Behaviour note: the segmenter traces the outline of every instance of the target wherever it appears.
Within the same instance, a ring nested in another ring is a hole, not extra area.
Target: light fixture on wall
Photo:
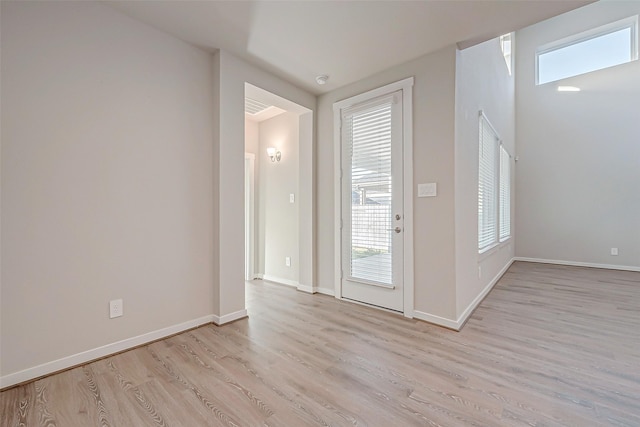
[[[272,147],[268,147],[270,148],[267,148],[267,153],[270,158],[272,162],[280,162],[281,158],[281,152]]]

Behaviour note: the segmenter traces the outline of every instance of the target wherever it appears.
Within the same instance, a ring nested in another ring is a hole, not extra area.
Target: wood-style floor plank
[[[393,314],[323,296],[300,293],[289,287],[258,281],[246,284],[249,318],[221,327],[208,325],[0,393],[0,427],[8,426],[295,426],[640,426],[640,273],[515,262],[459,333]]]

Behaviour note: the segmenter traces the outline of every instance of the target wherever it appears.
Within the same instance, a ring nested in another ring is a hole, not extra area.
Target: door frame
[[[245,193],[244,197],[245,203],[245,210],[244,214],[245,220],[245,280],[253,280],[255,277],[255,251],[256,253],[255,225],[255,154],[245,152],[244,157],[245,167],[244,176],[245,180],[244,187]]]
[[[410,77],[337,102],[333,103],[334,129],[334,270],[335,297],[342,300],[342,235],[341,231],[342,213],[342,174],[341,125],[341,110],[370,99],[402,90],[403,172],[404,187],[403,189],[404,229],[403,252],[403,271],[404,289],[403,293],[404,307],[404,317],[413,318],[414,306],[414,262],[413,239],[413,151],[412,90],[415,78]]]

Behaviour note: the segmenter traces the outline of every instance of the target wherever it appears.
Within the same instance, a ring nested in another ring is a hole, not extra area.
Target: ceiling
[[[456,43],[463,48],[524,27],[589,3],[594,0],[506,0],[502,1],[466,0],[416,1],[204,1],[131,1],[104,2],[126,14],[197,46],[212,52],[221,49],[231,52],[247,61],[315,94],[325,93],[441,48]],[[316,83],[316,75],[329,75],[328,84],[321,86]]]
[[[281,114],[286,111],[282,109],[264,102],[259,99],[249,98],[251,97],[245,97],[245,119],[256,122],[261,122],[269,119]]]

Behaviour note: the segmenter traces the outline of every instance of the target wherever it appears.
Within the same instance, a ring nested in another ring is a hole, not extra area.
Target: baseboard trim
[[[297,289],[299,291],[307,293],[313,294],[317,292],[317,288],[316,288],[313,286],[298,284]]]
[[[213,319],[212,322],[218,326],[222,326],[223,325],[248,316],[247,310],[243,309],[238,311],[221,316],[213,315]]]
[[[335,290],[333,289],[329,289],[317,287],[315,289],[317,293],[330,296],[335,297]]]
[[[284,285],[293,287],[297,288],[301,285],[296,281],[282,278],[275,276],[274,276],[266,274],[262,275],[262,280],[278,283]]]
[[[496,284],[511,266],[515,260],[515,258],[512,258],[496,275],[489,283],[471,303],[467,307],[459,317],[456,322],[459,326],[458,331],[462,328],[468,319],[484,299],[490,292]]]
[[[445,318],[425,312],[414,310],[413,317],[421,320],[451,329],[456,331],[460,331],[471,315],[493,288],[500,279],[506,272],[516,259],[512,258],[474,299],[456,320]]]
[[[286,279],[275,276],[267,275],[263,275],[263,280],[272,282],[288,286],[295,287],[299,291],[312,294],[319,292],[318,288],[314,286],[310,285],[305,285],[293,280]]]
[[[191,329],[210,323],[215,322],[217,316],[213,315],[208,315],[178,324],[109,344],[49,362],[0,377],[0,389],[2,389],[26,382],[62,371],[100,359],[142,345]]]
[[[584,267],[606,269],[640,272],[640,267],[634,266],[626,266],[606,264],[591,263],[583,262],[560,260],[542,259],[538,258],[522,257],[515,257],[514,260],[517,261],[550,264],[571,266]]]
[[[413,310],[413,318],[417,319],[440,326],[457,331],[459,331],[460,327],[457,322],[457,321],[417,310]]]

